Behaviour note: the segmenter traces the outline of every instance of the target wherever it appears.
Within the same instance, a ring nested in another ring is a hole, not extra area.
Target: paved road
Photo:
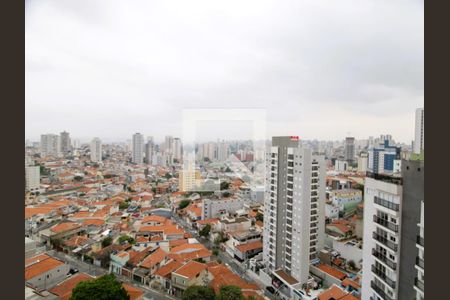
[[[51,250],[47,252],[52,256],[53,256],[62,260],[76,268],[81,272],[87,273],[92,276],[100,276],[109,272],[106,269],[84,262],[68,255],[64,253],[53,251],[55,250]],[[120,281],[129,283],[143,289],[145,293],[143,297],[147,300],[172,300],[177,298],[172,297],[168,295],[152,289],[148,287],[133,281],[129,278],[121,275],[115,275]]]

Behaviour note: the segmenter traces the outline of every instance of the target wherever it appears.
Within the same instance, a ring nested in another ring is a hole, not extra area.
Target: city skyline
[[[163,138],[154,128],[165,128],[165,133],[181,137],[181,116],[184,108],[262,108],[267,110],[268,137],[296,133],[307,139],[344,139],[349,131],[356,139],[388,132],[406,144],[414,139],[414,109],[423,106],[423,3],[416,1],[388,2],[372,1],[361,3],[341,2],[335,5],[321,1],[278,4],[274,2],[242,3],[230,2],[224,7],[203,1],[198,8],[186,3],[143,3],[133,6],[112,2],[106,7],[92,0],[86,5],[76,2],[28,1],[26,8],[26,137],[37,140],[41,133],[52,132],[57,123],[76,137],[88,140],[97,135],[106,141],[116,138],[125,139],[136,130],[154,135],[157,140]],[[231,130],[240,134],[239,127]]]

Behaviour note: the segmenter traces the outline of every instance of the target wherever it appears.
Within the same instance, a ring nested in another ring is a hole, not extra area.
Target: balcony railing
[[[373,256],[374,256],[387,265],[393,270],[395,271],[396,269],[397,264],[384,255],[380,252],[375,249],[372,249],[372,252]]]
[[[398,212],[399,211],[399,207],[400,205],[386,200],[375,196],[374,198],[374,202],[379,205],[384,207]]]
[[[424,268],[424,260],[419,257],[416,257],[416,265],[422,268],[423,270]]]
[[[378,276],[380,278],[388,285],[395,290],[396,282],[391,279],[388,277],[386,275],[383,271],[375,267],[377,266],[373,265],[372,266],[372,272]]]
[[[417,244],[422,246],[423,248],[424,246],[424,238],[420,236],[417,236]]]
[[[371,281],[371,288],[383,298],[383,299],[388,300],[393,300],[393,298],[392,298],[380,287],[373,281]]]
[[[384,237],[383,237],[375,232],[373,232],[373,238],[378,241],[392,250],[396,252],[398,249],[398,245]]]
[[[424,282],[422,281],[416,277],[415,280],[415,286],[421,290],[423,293],[424,291]]]
[[[398,225],[388,221],[388,220],[381,218],[376,215],[373,216],[373,221],[378,224],[383,226],[386,228],[391,230],[395,232],[398,232]]]

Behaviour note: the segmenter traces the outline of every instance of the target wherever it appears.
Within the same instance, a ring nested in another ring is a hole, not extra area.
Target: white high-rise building
[[[132,162],[138,164],[143,164],[144,148],[144,139],[143,135],[139,133],[135,133],[132,137]]]
[[[60,136],[55,134],[44,134],[42,135],[41,136],[40,143],[41,155],[44,156],[50,155],[59,156],[60,154],[61,145]]]
[[[97,137],[96,137],[91,141],[90,148],[90,155],[91,161],[96,162],[101,162],[102,160],[102,144],[101,140]]]
[[[272,144],[266,155],[266,164],[267,168],[264,222],[263,257],[268,272],[283,271],[297,280],[301,284],[306,283],[308,279],[310,261],[316,258],[318,251],[322,250],[324,245],[325,207],[325,179],[326,169],[324,156],[313,154],[311,149],[300,145],[297,137],[272,137]]]
[[[145,160],[147,164],[152,164],[153,162],[154,145],[154,141],[152,136],[148,136],[150,137],[147,137],[147,142],[145,146]]]
[[[228,143],[227,143],[224,141],[220,142],[219,142],[217,146],[217,158],[219,162],[225,162],[229,155],[229,148]]]
[[[173,158],[176,159],[179,163],[182,159],[182,143],[180,138],[174,138],[173,143],[173,147],[174,149]]]
[[[72,145],[73,149],[79,149],[81,144],[79,139],[73,139],[72,141]]]
[[[25,174],[26,190],[29,191],[34,191],[39,189],[40,187],[40,167],[38,166],[26,166],[25,169]]]
[[[413,152],[417,154],[420,154],[424,149],[424,133],[425,135],[424,126],[424,108],[418,108],[417,110],[416,108],[415,119],[415,130],[414,147]]]
[[[361,152],[358,158],[357,165],[358,163],[358,169],[357,169],[359,173],[365,173],[367,172],[368,162],[368,153],[366,152]]]
[[[168,135],[168,136],[165,137],[164,149],[164,153],[167,155],[172,154],[173,156],[174,152],[174,139],[173,137]]]
[[[365,180],[364,213],[363,258],[362,300],[377,299],[398,299],[399,256],[400,232],[399,226],[401,219],[402,186],[394,181],[388,180],[378,180],[367,176]]]

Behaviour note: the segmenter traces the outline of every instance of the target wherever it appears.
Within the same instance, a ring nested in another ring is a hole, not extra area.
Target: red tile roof
[[[242,253],[244,253],[248,251],[259,249],[262,249],[263,245],[262,241],[261,240],[257,240],[259,241],[256,241],[240,245],[236,246],[235,248]]]
[[[49,256],[45,254],[43,255],[39,255],[35,257],[31,258],[26,261],[27,265],[25,267],[25,280],[29,280],[41,274],[49,271],[64,264],[65,263],[61,261]]]
[[[49,290],[49,292],[56,295],[60,297],[61,300],[69,300],[72,295],[72,291],[76,286],[78,283],[84,281],[93,279],[94,278],[89,275],[84,273],[78,273],[65,280]]]
[[[198,274],[207,269],[207,265],[206,264],[195,261],[190,261],[175,271],[173,273],[184,277],[190,279],[192,279],[198,275]]]
[[[51,231],[56,233],[60,233],[68,231],[82,227],[81,226],[81,225],[77,223],[73,222],[64,222],[56,225],[51,228]]]
[[[337,269],[325,264],[321,264],[316,267],[318,268],[324,272],[340,280],[342,280],[346,278],[347,276],[346,274],[338,270]]]
[[[133,300],[139,299],[144,295],[144,291],[143,290],[139,288],[126,283],[122,283],[122,285],[129,295],[131,297],[128,299]]]
[[[183,265],[181,262],[174,260],[171,261],[158,269],[155,273],[155,275],[163,277],[170,277],[171,273],[175,270],[179,268]]]
[[[152,267],[159,263],[160,263],[167,257],[167,253],[163,250],[160,248],[157,249],[157,250],[145,258],[145,260],[141,263],[141,267],[149,269],[154,268]]]

